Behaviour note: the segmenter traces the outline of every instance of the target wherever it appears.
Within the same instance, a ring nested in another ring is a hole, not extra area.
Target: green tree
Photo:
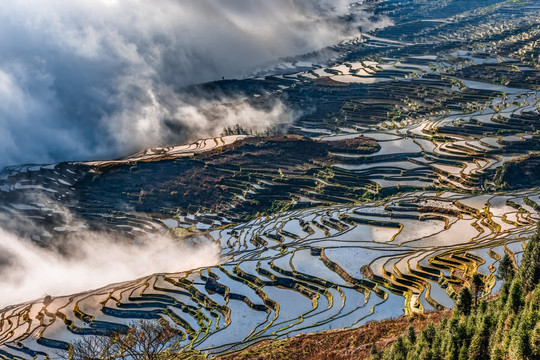
[[[431,347],[435,339],[437,330],[433,324],[434,323],[430,323],[426,325],[426,327],[421,331],[420,335],[420,339],[425,341]]]
[[[375,342],[373,342],[372,345],[370,353],[371,357],[372,360],[379,360],[381,357],[381,355],[377,347]]]
[[[408,328],[407,333],[407,339],[409,343],[409,344],[414,345],[416,342],[417,338],[415,330],[413,326],[411,324]]]
[[[472,282],[472,289],[474,296],[474,300],[475,306],[477,305],[478,301],[479,294],[484,291],[484,282],[483,277],[481,274],[477,273],[473,275]]]
[[[489,360],[489,352],[486,350],[489,349],[489,340],[491,332],[491,322],[489,317],[486,316],[482,318],[480,323],[476,329],[472,338],[471,343],[468,350],[469,359],[474,360]]]
[[[526,247],[521,264],[520,270],[520,274],[523,282],[523,287],[526,292],[532,291],[540,281],[540,221],[536,233],[529,241]]]
[[[514,313],[518,312],[523,303],[523,294],[522,287],[521,283],[519,279],[515,279],[512,283],[509,294],[507,305],[510,310]]]
[[[507,281],[511,281],[515,274],[515,271],[513,262],[508,254],[505,254],[501,260],[499,266],[497,273],[497,278],[501,280]]]
[[[472,295],[470,291],[467,287],[463,287],[460,292],[458,296],[458,301],[456,305],[457,310],[463,314],[467,316],[471,313],[472,305]]]
[[[433,354],[432,350],[429,349],[425,349],[421,354],[419,358],[421,360],[433,360],[435,358]]]
[[[512,330],[512,337],[508,352],[510,360],[515,360],[528,359],[530,352],[529,335],[525,328],[517,327]]]
[[[408,349],[407,345],[403,337],[399,336],[394,344],[392,348],[392,359],[397,360],[405,360],[407,359]]]
[[[469,360],[468,353],[468,349],[465,343],[461,346],[460,350],[458,360]]]
[[[536,358],[540,358],[540,322],[537,322],[536,325],[533,330],[530,337],[530,341],[531,355],[535,357]]]

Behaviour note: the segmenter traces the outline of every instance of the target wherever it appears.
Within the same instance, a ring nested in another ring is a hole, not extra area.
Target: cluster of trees
[[[254,130],[250,129],[246,129],[238,124],[235,124],[233,127],[229,126],[225,127],[222,133],[222,136],[239,135],[252,135]]]
[[[245,135],[268,136],[279,135],[283,134],[283,129],[277,126],[271,126],[267,128],[263,131],[255,131],[252,129],[247,129],[238,124],[233,125],[235,126],[228,126],[223,129],[222,136],[239,135]]]
[[[479,290],[473,278],[471,288],[462,288],[453,315],[437,325],[429,324],[417,335],[414,328],[410,328],[405,334],[397,338],[391,348],[381,354],[374,346],[372,353],[372,359],[395,360],[419,359],[424,360],[440,359],[445,360],[456,360],[475,359],[482,360],[495,359],[499,360],[540,359],[540,267],[540,224],[537,231],[529,241],[524,253],[520,267],[516,268],[511,258],[506,255],[501,261],[498,273],[499,278],[505,280],[497,299],[490,301],[482,300],[476,304],[475,295]]]

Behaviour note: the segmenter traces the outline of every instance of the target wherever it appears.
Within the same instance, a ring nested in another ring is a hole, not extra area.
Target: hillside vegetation
[[[453,360],[476,359],[540,359],[540,324],[539,320],[540,296],[540,289],[538,285],[540,278],[540,226],[536,234],[531,238],[524,253],[520,268],[515,271],[511,262],[505,262],[507,266],[501,266],[499,276],[504,277],[505,281],[497,299],[490,301],[482,301],[476,306],[472,305],[473,296],[468,288],[462,288],[456,308],[451,318],[442,320],[439,325],[429,324],[421,330],[419,336],[415,336],[411,333],[399,337],[389,350],[382,355],[373,355],[377,359],[438,359]]]

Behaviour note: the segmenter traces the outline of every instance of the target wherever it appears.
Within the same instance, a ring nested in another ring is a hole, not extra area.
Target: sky
[[[68,160],[85,160],[118,158],[151,146],[175,144],[218,135],[224,127],[238,123],[246,127],[260,129],[276,123],[290,122],[295,117],[280,103],[271,104],[270,110],[254,109],[245,103],[215,109],[217,115],[209,119],[197,110],[202,107],[214,109],[215,104],[186,94],[182,89],[187,85],[242,76],[283,57],[307,53],[336,43],[356,34],[358,26],[369,29],[369,12],[357,11],[354,23],[339,21],[339,17],[349,13],[351,0],[158,0],[11,0],[0,2],[0,133],[0,166],[24,163],[47,163]],[[219,101],[237,103],[235,99],[224,98]]]

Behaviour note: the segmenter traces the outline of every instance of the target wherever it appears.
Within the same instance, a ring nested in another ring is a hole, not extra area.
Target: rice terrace
[[[263,129],[233,121],[219,127],[219,134],[181,144],[167,142],[125,156],[23,165],[8,164],[0,174],[0,236],[26,239],[24,246],[0,249],[0,275],[8,277],[44,259],[85,260],[103,274],[85,288],[86,270],[74,273],[74,290],[43,289],[27,298],[0,301],[0,359],[92,358],[78,354],[82,338],[103,338],[128,333],[133,324],[158,324],[175,338],[174,354],[234,359],[235,354],[258,344],[315,333],[360,328],[368,323],[408,316],[418,320],[425,314],[453,309],[463,288],[471,288],[475,277],[478,301],[496,298],[504,283],[497,271],[505,254],[516,269],[522,262],[527,243],[535,233],[540,216],[540,1],[458,0],[371,0],[348,5],[352,15],[339,15],[338,21],[347,22],[356,12],[369,12],[370,19],[385,19],[385,25],[359,31],[356,36],[302,55],[282,57],[279,63],[233,78],[226,77],[182,86],[182,92],[192,97],[204,95],[206,103],[225,102],[200,109],[200,116],[212,119],[217,108],[241,114],[240,106],[270,114],[278,104],[293,114],[292,120],[271,124]],[[179,254],[165,249],[165,255],[181,267],[146,269],[139,259],[149,259],[146,250],[122,252],[123,246],[137,248],[153,237],[165,237],[183,245]],[[97,261],[106,257],[116,266],[130,260],[143,272],[107,282],[108,264]],[[183,267],[182,250],[199,257],[204,248],[205,254],[215,252],[212,262]],[[78,243],[92,243],[94,238],[116,239],[99,249],[74,250]],[[48,283],[45,271],[34,281]]]

